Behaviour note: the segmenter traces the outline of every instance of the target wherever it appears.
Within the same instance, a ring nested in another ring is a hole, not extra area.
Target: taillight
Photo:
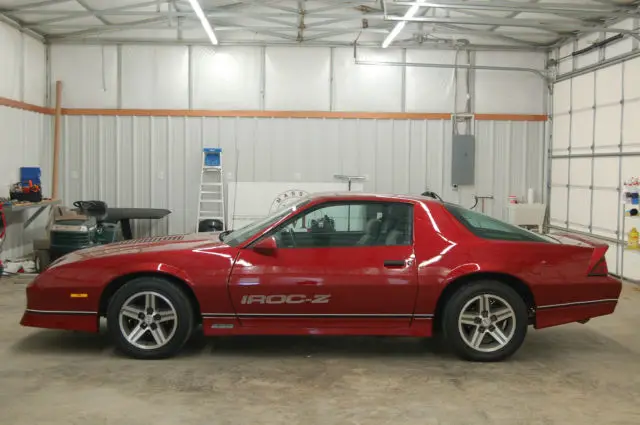
[[[588,276],[607,276],[608,274],[608,270],[605,257],[602,257],[595,265],[588,274]]]

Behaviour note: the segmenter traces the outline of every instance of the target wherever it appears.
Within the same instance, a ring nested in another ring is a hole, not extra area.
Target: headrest
[[[382,224],[379,219],[370,219],[366,224],[364,229],[366,234],[375,235],[377,235],[380,231]]]

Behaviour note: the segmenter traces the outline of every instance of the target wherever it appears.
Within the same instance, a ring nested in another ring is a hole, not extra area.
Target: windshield
[[[554,239],[532,232],[520,227],[512,225],[480,213],[457,205],[445,203],[445,207],[456,219],[477,236],[482,238],[489,239],[511,241],[540,242],[556,242]]]
[[[304,199],[289,207],[276,211],[264,218],[255,222],[249,224],[237,230],[235,230],[228,234],[224,239],[224,243],[225,243],[231,246],[236,246],[245,242],[260,232],[276,223],[289,214],[310,202],[310,199]]]

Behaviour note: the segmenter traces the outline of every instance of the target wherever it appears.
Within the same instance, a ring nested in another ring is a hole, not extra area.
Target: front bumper
[[[92,291],[73,282],[74,277],[79,276],[83,278],[83,274],[76,271],[60,272],[56,267],[41,274],[26,286],[27,306],[20,322],[22,326],[95,332],[99,329],[99,318],[97,310],[99,295],[96,290]]]
[[[41,310],[34,310],[26,309],[20,322],[21,326],[54,329],[58,329],[91,332],[98,332],[99,328],[97,314],[93,312],[63,311]]]

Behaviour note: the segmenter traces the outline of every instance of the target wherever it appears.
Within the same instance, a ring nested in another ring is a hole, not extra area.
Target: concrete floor
[[[616,314],[583,325],[575,324],[539,331],[531,330],[523,347],[512,360],[497,364],[473,364],[456,359],[435,342],[412,339],[374,338],[254,337],[206,339],[195,338],[180,357],[162,361],[138,361],[117,356],[103,335],[21,328],[18,323],[24,306],[24,278],[0,281],[0,424],[92,424],[183,424],[320,424],[324,425],[367,424],[422,425],[469,424],[563,424],[640,424],[640,286],[626,285]]]

